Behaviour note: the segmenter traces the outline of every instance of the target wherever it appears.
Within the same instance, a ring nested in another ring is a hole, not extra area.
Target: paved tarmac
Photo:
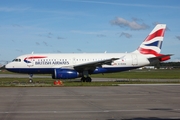
[[[180,120],[180,85],[176,85],[170,84],[172,85],[123,85],[111,87],[0,87],[0,120],[149,120],[153,119],[158,120]]]

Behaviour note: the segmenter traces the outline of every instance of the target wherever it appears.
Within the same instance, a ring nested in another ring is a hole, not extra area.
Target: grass
[[[98,82],[100,81],[96,82],[96,81],[90,83],[86,82],[74,81],[63,81],[63,85],[59,85],[65,87],[69,87],[86,86],[117,86],[121,84],[156,84],[167,83],[165,84],[173,83],[180,84],[180,80],[176,81],[165,81],[167,82],[159,81],[143,81],[137,80],[133,81],[131,80],[128,80],[124,81],[108,81]],[[53,84],[53,80],[52,79],[48,79],[46,78],[42,80],[34,80],[34,83],[28,83],[27,80],[21,79],[15,80],[14,78],[10,78],[5,80],[6,79],[2,78],[0,79],[1,83],[0,81],[0,87],[49,87],[58,86]]]
[[[134,70],[122,72],[112,73],[99,74],[95,74],[91,75],[92,79],[93,77],[96,78],[117,78],[134,79],[180,79],[180,69],[154,69],[150,70],[147,69],[143,70]],[[1,72],[0,70],[0,74],[15,74],[17,73],[13,73],[5,70],[2,70]],[[52,75],[42,74],[42,76],[50,76]],[[28,74],[27,77],[28,79]]]
[[[166,69],[164,70],[136,70],[128,71],[124,72],[112,73],[105,74],[100,76],[101,75],[92,75],[92,77],[103,78],[118,78],[133,79],[180,79],[180,69],[174,69],[172,70]]]
[[[92,79],[95,78],[110,78],[125,79],[125,81],[108,81],[98,82],[94,81],[90,83],[89,83],[83,82],[85,83],[72,79],[74,80],[64,80],[63,82],[63,86],[104,86],[116,86],[120,84],[147,84],[166,83],[180,83],[180,80],[172,80],[175,79],[180,79],[180,70],[178,69],[175,69],[171,70],[134,70],[125,72],[111,73],[105,74],[103,75],[99,74],[95,75],[91,75]],[[28,76],[27,74],[27,78],[0,78],[0,86],[27,86],[25,87],[34,86],[40,87],[43,86],[54,86],[53,82],[54,80],[50,78],[34,78],[34,83],[28,83]],[[151,80],[145,81],[137,80],[140,79],[171,79],[165,82],[161,81],[155,81]],[[1,71],[0,74],[12,74],[11,72],[3,71]],[[138,79],[136,80],[131,80],[133,79]],[[14,72],[13,74],[15,74]],[[47,76],[46,74],[45,76]]]

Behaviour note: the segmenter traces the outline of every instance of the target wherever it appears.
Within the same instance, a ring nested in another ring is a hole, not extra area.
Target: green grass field
[[[180,79],[180,69],[153,69],[151,70],[146,69],[142,70],[134,70],[122,72],[112,73],[99,74],[95,74],[91,75],[92,79],[93,77],[96,78],[117,78],[134,79]],[[5,70],[1,70],[3,71],[0,71],[0,74],[17,74],[15,73],[9,72]],[[52,75],[42,74],[42,76],[50,76]]]
[[[126,81],[117,82],[117,81],[96,82],[94,81],[90,83],[84,83],[73,79],[71,80],[64,80],[63,83],[64,83],[63,86],[115,86],[119,84],[147,84],[152,83],[150,84],[163,83],[180,83],[180,80],[177,81],[172,80],[174,79],[180,79],[180,70],[178,69],[174,69],[172,70],[135,70],[123,72],[114,73],[102,74],[91,75],[92,79],[95,78],[111,78],[122,79],[126,79]],[[28,76],[27,74],[27,78],[0,78],[0,86],[32,86],[30,87],[35,86],[54,86],[53,82],[54,80],[55,79],[47,78],[34,78],[34,83],[28,83]],[[138,80],[139,79],[169,79],[173,81],[168,81],[164,82],[160,81],[150,81],[152,80],[146,81],[142,81]],[[15,74],[17,73],[12,73],[5,71],[0,71],[0,74]],[[46,73],[45,75],[41,75],[43,76],[47,76]],[[137,80],[131,80],[133,79],[137,79]]]
[[[173,70],[166,69],[160,70],[156,69],[154,70],[135,70],[123,72],[114,73],[110,73],[102,75],[92,75],[92,77],[105,78],[119,78],[134,79],[180,79],[180,69],[171,69]]]

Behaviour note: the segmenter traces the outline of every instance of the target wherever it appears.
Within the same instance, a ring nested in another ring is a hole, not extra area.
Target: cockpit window
[[[21,59],[14,59],[13,62],[21,62]]]

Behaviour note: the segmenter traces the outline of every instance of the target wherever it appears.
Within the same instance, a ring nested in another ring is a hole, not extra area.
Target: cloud
[[[127,38],[131,38],[132,36],[132,35],[128,33],[122,32],[120,36],[121,38],[121,36],[125,36]]]
[[[38,42],[36,42],[36,45],[40,45],[40,43]]]
[[[21,8],[9,7],[0,7],[0,11],[3,12],[8,12],[21,11],[25,11],[31,9],[28,7]]]
[[[51,36],[47,36],[47,38],[53,38]]]
[[[40,34],[37,35],[40,37],[42,37],[42,35]]]
[[[23,26],[16,24],[11,25],[14,27],[21,27]]]
[[[73,30],[70,32],[78,34],[91,35],[101,38],[103,37],[107,37],[106,34],[110,32],[105,30],[99,31],[83,31],[77,30]]]
[[[132,16],[132,20],[137,22],[140,21],[138,22],[143,22],[143,20],[139,18],[133,17]]]
[[[57,36],[59,37],[56,38],[60,40],[61,39],[66,39],[62,37]]]
[[[43,40],[43,44],[46,46],[48,46],[48,43],[44,41]]]
[[[118,17],[113,20],[111,22],[112,25],[117,25],[115,26],[130,28],[132,30],[142,30],[150,28],[149,27],[149,26],[143,23],[139,24],[141,23],[137,23],[137,19],[135,20],[134,18],[133,21],[129,21],[123,18]]]
[[[56,51],[57,53],[61,53],[61,51],[59,50]]]
[[[102,34],[98,34],[95,36],[100,37],[106,37],[106,35]]]
[[[102,1],[101,3],[101,1],[89,0],[83,0],[85,1],[81,0],[67,0],[65,1],[78,2],[82,2],[86,3],[84,2],[88,3],[101,4],[114,5],[119,6],[123,6],[138,7],[143,7],[148,8],[146,7],[153,8],[168,8],[173,9],[171,8],[175,9],[179,9],[180,7],[178,6],[173,6],[167,5],[169,6],[162,5],[158,6],[160,5],[156,5],[144,4],[139,4],[129,3],[131,4],[124,3],[112,2],[108,2],[110,1],[106,2]]]
[[[48,34],[49,35],[53,35],[50,31]]]
[[[53,46],[48,43],[44,41],[42,42],[45,46],[50,47],[51,47]]]
[[[176,36],[177,39],[180,40],[180,36]]]
[[[73,30],[70,32],[75,33],[82,34],[86,34],[93,35],[98,33],[96,32],[83,31],[76,30]]]
[[[10,41],[14,42],[16,41],[12,40]]]
[[[17,52],[21,52],[22,54],[23,50],[17,49],[16,49]]]
[[[77,49],[77,51],[82,52],[82,50],[81,49]]]

